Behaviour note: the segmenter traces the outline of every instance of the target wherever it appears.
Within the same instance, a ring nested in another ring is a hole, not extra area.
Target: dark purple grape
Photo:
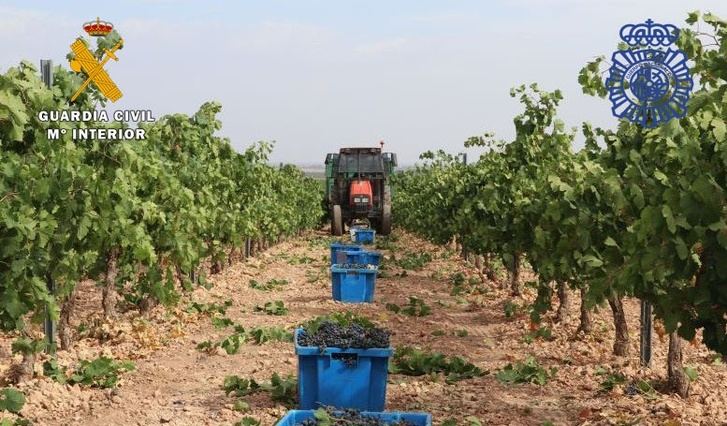
[[[314,333],[310,334],[304,329],[300,334],[298,338],[298,343],[302,346],[316,346],[322,349],[329,347],[345,349],[353,348],[357,349],[380,348],[387,348],[390,344],[390,337],[389,332],[383,329],[374,327],[364,327],[359,324],[342,325],[329,321],[324,321]]]
[[[333,426],[415,426],[409,422],[403,421],[389,422],[370,416],[362,415],[358,410],[352,409],[347,409],[338,411],[329,407],[324,408],[331,418]],[[320,423],[314,418],[311,418],[299,423],[295,426],[316,426]]]
[[[337,268],[346,269],[369,269],[374,270],[378,268],[374,265],[370,264],[347,263],[341,263],[343,264],[334,264],[333,266]]]

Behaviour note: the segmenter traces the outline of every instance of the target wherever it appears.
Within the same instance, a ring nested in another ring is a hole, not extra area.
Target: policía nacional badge
[[[650,19],[641,24],[627,24],[620,29],[620,36],[627,48],[613,53],[612,62],[606,84],[614,116],[626,119],[647,128],[653,128],[674,118],[681,118],[686,115],[687,105],[693,85],[685,53],[674,45],[679,35],[679,29],[669,24],[657,24]]]

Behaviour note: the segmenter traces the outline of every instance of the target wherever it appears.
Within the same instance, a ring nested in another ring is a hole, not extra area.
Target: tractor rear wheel
[[[343,233],[343,225],[341,207],[340,205],[334,205],[332,210],[331,221],[331,231],[334,236],[341,236]]]
[[[384,204],[382,211],[382,218],[381,218],[379,234],[385,236],[389,235],[391,232],[391,204]]]

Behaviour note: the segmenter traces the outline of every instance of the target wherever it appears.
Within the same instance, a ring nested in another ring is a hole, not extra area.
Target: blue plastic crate
[[[372,229],[362,228],[353,228],[351,231],[352,239],[355,243],[364,244],[370,244],[374,243],[375,239],[375,235],[376,231]]]
[[[388,422],[407,421],[415,426],[432,426],[432,416],[428,413],[402,412],[362,412],[362,414],[378,418]],[[275,426],[294,426],[306,420],[314,417],[314,410],[290,410]]]
[[[325,348],[322,352],[318,347],[305,347],[298,345],[298,337],[303,330],[299,327],[295,333],[295,351],[298,358],[298,387],[299,409],[317,409],[320,405],[341,408],[353,408],[364,411],[384,411],[389,359],[393,351],[392,347],[386,348],[356,349]]]
[[[332,293],[333,300],[350,303],[364,303],[373,301],[378,267],[356,269],[358,268],[344,268],[337,264],[331,265]]]
[[[345,263],[358,264],[373,265],[378,267],[380,264],[381,254],[377,252],[362,250],[345,250],[338,253],[343,253],[346,255],[345,262],[336,262],[339,263]]]
[[[351,244],[337,243],[332,243],[330,246],[330,257],[331,265],[339,263],[346,263],[345,255],[339,253],[345,250],[346,251],[359,251],[364,249],[360,246]]]

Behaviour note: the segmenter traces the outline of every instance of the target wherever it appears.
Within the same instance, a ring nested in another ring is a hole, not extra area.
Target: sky
[[[223,104],[221,133],[239,150],[258,140],[276,141],[272,160],[300,164],[322,164],[327,152],[336,152],[341,146],[375,146],[383,139],[387,151],[397,152],[400,164],[412,164],[425,150],[465,151],[462,144],[468,137],[489,132],[507,140],[514,136],[513,118],[522,108],[509,95],[510,87],[537,82],[545,90],[561,89],[565,97],[558,114],[571,127],[586,121],[605,128],[615,126],[608,101],[583,95],[577,81],[578,70],[588,61],[599,55],[610,55],[619,41],[618,30],[624,24],[651,20],[682,25],[688,11],[699,9],[727,17],[727,0],[397,0],[244,0],[12,1],[0,0],[0,73],[24,60],[50,59],[63,65],[71,42],[82,33],[82,24],[97,17],[112,22],[125,40],[124,48],[106,68],[125,96],[107,109],[151,109],[157,118],[168,113],[194,113],[203,102],[215,100]]]

